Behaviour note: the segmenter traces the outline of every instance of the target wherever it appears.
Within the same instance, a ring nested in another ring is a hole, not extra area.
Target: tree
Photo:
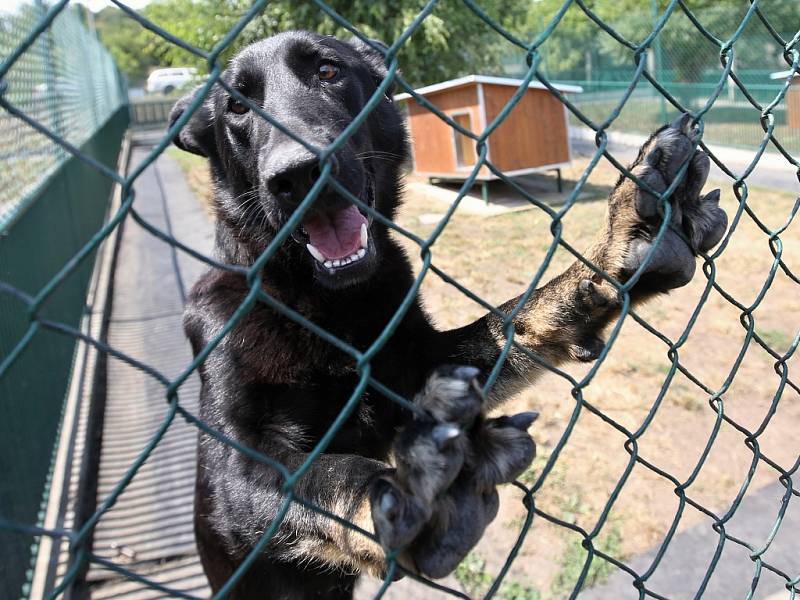
[[[142,27],[137,23],[129,18],[120,10],[114,7],[107,7],[98,12],[95,16],[95,25],[98,35],[111,54],[120,70],[127,76],[131,85],[141,85],[151,69],[158,65],[158,60],[144,50],[148,40],[142,34]]]
[[[628,79],[635,68],[632,51],[604,31],[574,3],[542,48],[549,76],[566,79],[581,79],[581,73],[587,66],[587,52],[596,66],[601,65],[604,78],[615,78],[615,74],[627,71]],[[663,57],[662,77],[668,81],[685,82],[717,81],[720,69],[719,47],[705,37],[678,6],[658,37]],[[651,33],[655,25],[654,4],[652,0],[585,0],[584,4],[609,26],[630,42],[639,44]],[[776,70],[782,67],[781,48],[770,36],[758,18],[754,16],[735,45],[736,69]],[[686,4],[707,30],[723,41],[729,39],[742,21],[751,4],[737,0],[687,0]],[[762,12],[786,39],[791,39],[800,23],[800,3],[795,0],[775,0],[764,4]],[[524,31],[528,38],[541,31],[554,17],[563,4],[563,0],[535,0],[525,22]],[[655,0],[656,13],[661,16],[669,5],[669,0]]]
[[[414,85],[428,84],[466,74],[497,69],[508,43],[458,0],[443,0],[407,41],[398,58],[405,77]],[[195,46],[207,51],[214,47],[250,8],[251,0],[158,0],[143,9],[143,14],[168,32]],[[146,30],[114,9],[106,9],[117,13],[115,17],[103,16],[102,38],[111,50],[121,68],[133,79],[153,65],[207,67],[201,59]],[[244,29],[222,56],[223,62],[239,49],[253,41],[284,30],[303,29],[349,38],[351,34],[339,26],[310,1],[277,0],[269,3]],[[408,27],[424,4],[419,0],[394,0],[390,2],[377,2],[373,0],[332,0],[327,3],[368,37],[391,43]],[[523,0],[487,0],[481,3],[482,8],[505,27],[518,29],[527,3]]]

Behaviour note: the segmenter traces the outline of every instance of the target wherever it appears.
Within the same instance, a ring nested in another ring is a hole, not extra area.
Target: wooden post
[[[795,75],[789,88],[786,95],[787,123],[789,128],[796,129],[800,129],[800,76]]]

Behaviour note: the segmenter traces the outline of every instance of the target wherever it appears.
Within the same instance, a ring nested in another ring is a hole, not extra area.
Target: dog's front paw
[[[425,417],[415,417],[398,435],[393,444],[393,454],[396,467],[394,473],[378,479],[371,492],[371,508],[376,534],[385,549],[395,549],[407,546],[422,530],[431,518],[435,505],[462,470],[467,450],[466,433],[473,425],[481,410],[482,398],[475,380],[479,370],[470,367],[444,366],[438,368],[429,376],[423,389],[414,400],[423,411]]]
[[[630,168],[634,175],[660,194],[667,190],[679,173],[683,164],[688,160],[688,166],[683,177],[669,197],[671,209],[670,226],[684,232],[691,244],[686,243],[673,229],[668,228],[658,244],[635,289],[660,292],[683,286],[691,280],[695,271],[695,254],[708,250],[719,242],[727,227],[727,215],[719,206],[719,189],[700,195],[709,173],[710,159],[703,150],[692,151],[698,132],[691,124],[691,117],[686,114],[654,133],[641,149],[637,158]],[[606,262],[613,274],[623,281],[630,277],[642,264],[653,246],[662,222],[658,197],[626,178],[618,184],[609,201],[609,232],[606,247]]]
[[[497,485],[512,481],[529,466],[534,456],[535,446],[527,430],[538,414],[528,413],[486,420],[482,414],[483,400],[477,380],[478,370],[470,367],[445,366],[439,368],[429,377],[423,390],[414,400],[427,416],[413,420],[396,438],[393,449],[396,465],[395,473],[383,477],[373,486],[371,497],[372,516],[378,538],[386,550],[402,550],[397,557],[403,567],[430,577],[439,578],[451,572],[478,541],[486,527],[496,516],[498,504]]]
[[[488,525],[494,520],[499,506],[498,485],[512,482],[529,467],[535,455],[535,445],[527,430],[539,415],[534,411],[487,420],[479,419],[469,436],[469,445],[464,467],[454,483],[436,505],[430,521],[409,547],[407,554],[412,557],[417,571],[433,578],[441,578],[452,572],[479,541]]]

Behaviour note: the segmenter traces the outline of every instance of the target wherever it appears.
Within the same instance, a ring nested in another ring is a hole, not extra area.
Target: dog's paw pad
[[[683,114],[668,125],[655,132],[642,147],[639,158],[631,167],[632,173],[647,186],[637,186],[635,203],[635,207],[639,217],[651,223],[661,221],[658,196],[650,192],[647,187],[658,194],[663,193],[671,185],[682,169],[686,165],[685,173],[669,199],[673,207],[671,223],[680,225],[683,206],[697,201],[710,169],[710,160],[707,154],[699,149],[695,149],[695,143],[698,133],[697,128],[691,125],[691,115]]]
[[[418,572],[430,578],[437,579],[444,577],[451,573],[479,541],[488,525],[496,517],[499,506],[499,495],[495,489],[485,492],[479,492],[458,484],[450,491],[446,510],[434,516],[434,520],[411,545],[407,553]]]
[[[486,491],[492,489],[497,485],[514,481],[529,467],[535,455],[535,443],[527,431],[540,414],[530,411],[511,416],[502,416],[484,421],[473,433],[470,438],[472,448],[466,468],[469,472],[470,485],[479,491]]]
[[[671,182],[677,175],[681,167],[689,158],[692,153],[697,133],[695,128],[691,124],[692,118],[688,113],[684,113],[656,133],[645,147],[643,162],[659,171],[667,183]]]
[[[656,288],[664,291],[684,286],[693,278],[696,268],[696,263],[694,254],[687,244],[673,231],[667,230],[658,244],[649,261],[644,272],[643,278],[647,277]],[[644,263],[654,245],[650,240],[636,238],[631,241],[624,265],[628,273],[632,274]]]

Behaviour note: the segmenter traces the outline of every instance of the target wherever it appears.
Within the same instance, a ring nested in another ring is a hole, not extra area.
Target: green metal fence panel
[[[83,13],[76,5],[59,16],[10,67],[5,77],[5,98],[51,131],[75,146],[81,146],[125,101],[126,95],[124,85],[109,54],[85,25]],[[67,152],[4,111],[0,117],[0,230],[19,211],[45,178],[67,158]],[[32,4],[21,4],[17,10],[0,8],[0,56],[8,57],[46,11],[46,6],[39,1]]]
[[[755,150],[759,148],[764,133],[760,123],[752,118],[753,107],[742,91],[734,87],[729,91],[722,92],[726,99],[718,102],[705,121],[704,141],[708,144]],[[638,90],[626,103],[618,119],[614,123],[612,131],[647,135],[665,121],[666,114],[675,115],[674,107],[662,105],[663,98],[654,87],[647,90]],[[600,120],[618,105],[626,92],[627,86],[623,83],[613,83],[599,84],[595,82],[571,81],[591,91],[576,98],[574,103],[586,116],[595,121]],[[714,92],[714,84],[700,84],[667,82],[663,85],[680,104],[695,111],[702,110],[707,98]],[[773,118],[775,134],[781,140],[784,147],[794,155],[800,154],[800,129],[788,127],[787,106],[782,102],[770,113]],[[768,104],[781,90],[780,85],[749,85],[747,89],[759,104]],[[573,116],[570,121],[571,126],[582,126],[580,120]]]
[[[216,597],[225,597],[273,535],[292,502],[328,514],[294,494],[293,487],[356,406],[367,385],[407,406],[408,400],[394,396],[371,375],[371,359],[390,338],[426,276],[439,276],[504,320],[508,343],[486,386],[490,388],[514,341],[513,316],[499,311],[432,265],[432,249],[460,201],[474,183],[480,167],[486,165],[505,182],[514,184],[488,160],[486,140],[515,106],[529,82],[538,79],[568,108],[574,118],[597,133],[597,148],[585,176],[604,155],[625,175],[636,179],[606,151],[607,134],[627,105],[640,99],[636,87],[649,85],[676,111],[689,111],[702,127],[731,85],[750,107],[747,122],[762,129],[752,164],[744,173],[734,173],[710,153],[719,166],[731,177],[739,205],[726,238],[711,255],[702,255],[706,289],[683,332],[673,341],[630,309],[630,283],[615,285],[625,301],[622,312],[597,363],[579,380],[554,368],[571,386],[574,408],[567,427],[537,479],[529,487],[518,481],[527,511],[514,546],[486,596],[494,597],[535,520],[546,520],[578,535],[587,556],[569,597],[578,595],[594,562],[602,561],[628,573],[641,596],[661,597],[646,587],[675,534],[674,526],[665,537],[650,568],[641,574],[598,548],[595,543],[634,467],[646,469],[673,486],[680,503],[673,522],[676,527],[686,506],[691,506],[707,516],[720,536],[717,551],[710,559],[697,596],[701,595],[726,545],[745,547],[753,562],[752,597],[764,572],[769,571],[782,579],[791,598],[800,590],[800,572],[788,573],[771,564],[766,554],[790,502],[797,504],[796,476],[800,459],[789,465],[778,464],[760,450],[758,440],[787,390],[800,391],[788,364],[800,343],[800,333],[782,354],[756,333],[754,314],[778,269],[800,286],[799,278],[782,259],[782,235],[800,207],[800,199],[781,227],[769,229],[748,206],[748,176],[768,147],[775,150],[795,169],[800,168],[796,153],[779,130],[777,113],[789,86],[788,79],[760,101],[733,68],[738,46],[748,28],[764,29],[767,41],[789,69],[797,72],[800,61],[800,31],[783,36],[754,1],[744,6],[732,29],[724,33],[710,30],[682,0],[656,4],[654,18],[642,36],[619,31],[598,17],[583,0],[566,0],[554,14],[548,16],[537,35],[519,36],[489,17],[474,0],[463,0],[463,9],[515,46],[522,57],[523,85],[495,120],[481,133],[468,133],[476,145],[478,160],[449,211],[425,240],[382,217],[331,178],[331,157],[379,103],[392,80],[454,127],[455,123],[414,92],[398,71],[398,57],[406,40],[436,11],[438,0],[429,0],[387,49],[382,49],[389,73],[357,117],[328,148],[314,149],[322,164],[319,180],[275,239],[250,268],[228,266],[249,281],[250,293],[224,328],[174,380],[124,354],[116,356],[160,381],[169,410],[159,430],[107,497],[101,498],[96,512],[77,532],[32,530],[33,520],[0,515],[0,529],[69,538],[75,560],[69,573],[50,597],[62,595],[88,561],[102,561],[86,549],[94,527],[132,480],[176,417],[181,417],[247,455],[276,469],[284,478],[285,499],[276,518],[246,560]],[[348,402],[302,466],[295,472],[215,431],[183,407],[178,394],[184,381],[255,304],[261,301],[351,355],[361,379]],[[362,209],[418,244],[423,265],[416,281],[383,332],[366,351],[360,352],[262,291],[261,269],[286,239],[324,186],[329,184]],[[60,315],[51,313],[63,286],[80,275],[97,247],[133,208],[132,182],[158,157],[204,99],[201,92],[143,163],[127,174],[117,173],[65,141],[58,123],[17,105],[4,82],[0,88],[0,105],[14,117],[39,126],[56,145],[97,171],[98,177],[122,183],[122,205],[102,228],[94,224],[93,234],[55,276],[26,289],[4,279],[0,291],[26,318],[14,331],[0,363],[0,381],[13,382],[21,361],[32,352],[43,331],[57,328]],[[588,412],[599,416],[626,439],[627,464],[593,529],[588,530],[536,507],[536,497],[567,443],[580,414]],[[551,87],[551,78],[542,68],[549,39],[559,34],[566,11],[577,11],[607,34],[629,65],[623,94],[613,98],[606,110],[595,116]],[[633,319],[666,348],[671,365],[646,420],[633,431],[596,408],[584,396],[626,319]],[[656,416],[661,401],[679,370],[706,396],[717,425],[689,477],[682,481],[639,456],[637,444]],[[681,363],[679,351],[692,330],[708,295],[717,293],[741,313],[744,341],[727,380],[717,389],[710,388]],[[720,63],[701,105],[693,105],[661,83],[648,65],[647,55],[676,19],[685,22],[714,49]],[[724,252],[741,219],[750,219],[768,236],[774,260],[759,296],[746,306],[720,286],[715,278],[715,260]],[[697,502],[687,491],[715,444],[722,422],[736,429],[754,464],[727,512],[721,515]],[[757,345],[774,358],[778,384],[770,413],[757,430],[750,430],[725,413],[725,396],[748,348]],[[775,511],[773,530],[767,540],[743,540],[729,534],[724,527],[740,506],[757,467],[769,470],[787,491]],[[203,91],[221,83],[219,58],[246,26],[264,10],[267,0],[256,0],[236,24],[211,50],[193,47],[118,2],[142,26],[206,60],[210,77]],[[45,38],[69,3],[61,0],[37,19],[23,38],[6,50],[0,69],[0,81],[7,81],[10,71]],[[587,179],[583,177],[558,211],[523,190],[517,190],[552,219],[553,240],[544,262],[529,285],[529,294],[537,285],[558,246],[585,261],[562,237],[562,219],[574,205]],[[370,43],[362,32],[323,0],[313,3],[340,26]],[[121,564],[102,563],[164,594],[182,595],[132,572]],[[663,237],[671,211],[668,199],[674,185],[659,197],[665,218],[656,241]],[[232,96],[272,123],[275,119],[233,89],[225,88]],[[400,567],[393,551],[387,555],[388,575],[381,596]],[[185,251],[168,233],[155,230],[158,236]],[[90,341],[103,352],[113,351],[98,340]],[[460,592],[439,586],[440,590],[465,598]],[[214,266],[212,258],[197,256]]]
[[[24,294],[36,294],[91,237],[104,222],[113,182],[82,160],[57,145],[5,110],[0,118],[0,290],[16,289],[16,294],[0,293],[0,356],[7,357],[30,324]],[[83,24],[80,11],[66,10],[2,78],[4,99],[23,109],[49,129],[110,169],[114,169],[128,119],[122,84],[112,61],[92,33]],[[40,522],[40,506],[47,491],[47,481],[76,346],[74,338],[42,329],[29,336],[29,344],[0,379],[0,518],[34,525]],[[35,539],[30,533],[4,531],[0,536],[0,597],[19,598],[31,566],[31,547]],[[76,329],[85,310],[86,292],[92,268],[91,257],[74,269],[72,276],[54,291],[52,298],[40,315]],[[45,6],[23,6],[18,12],[0,13],[0,51],[5,59],[46,12]]]
[[[766,106],[776,97],[780,98],[770,113],[774,119],[776,133],[786,148],[797,154],[800,150],[800,129],[787,127],[787,107],[781,89],[784,82],[771,78],[772,74],[786,70],[782,47],[774,42],[771,31],[758,20],[745,19],[749,3],[743,2],[736,5],[704,5],[688,14],[680,10],[674,12],[646,53],[648,69],[659,84],[684,106],[698,112],[713,93],[719,80],[720,61],[718,44],[698,32],[691,18],[697,18],[710,33],[723,40],[734,34],[741,23],[746,23],[736,39],[736,57],[733,69],[737,77],[746,86],[747,94],[730,80],[705,116],[704,142],[753,149],[759,148],[763,132],[758,122],[752,119],[750,97]],[[623,99],[636,68],[627,55],[625,46],[610,36],[597,38],[593,44],[577,48],[573,37],[561,35],[558,28],[542,48],[542,71],[552,82],[581,85],[585,93],[574,100],[575,106],[593,120],[601,120]],[[643,78],[611,127],[612,131],[648,134],[666,119],[665,111],[673,109],[655,86]],[[663,0],[649,0],[626,12],[618,33],[635,42],[643,40],[653,29],[661,13],[669,4]],[[789,40],[796,32],[798,24],[789,19],[775,19],[769,22]],[[526,72],[516,52],[505,59],[505,72],[520,76]],[[576,2],[568,10],[565,17],[585,27],[589,20],[577,18],[583,13]],[[791,4],[782,0],[762,7],[768,17],[775,6]],[[580,120],[573,115],[571,121],[572,126],[581,125]]]

